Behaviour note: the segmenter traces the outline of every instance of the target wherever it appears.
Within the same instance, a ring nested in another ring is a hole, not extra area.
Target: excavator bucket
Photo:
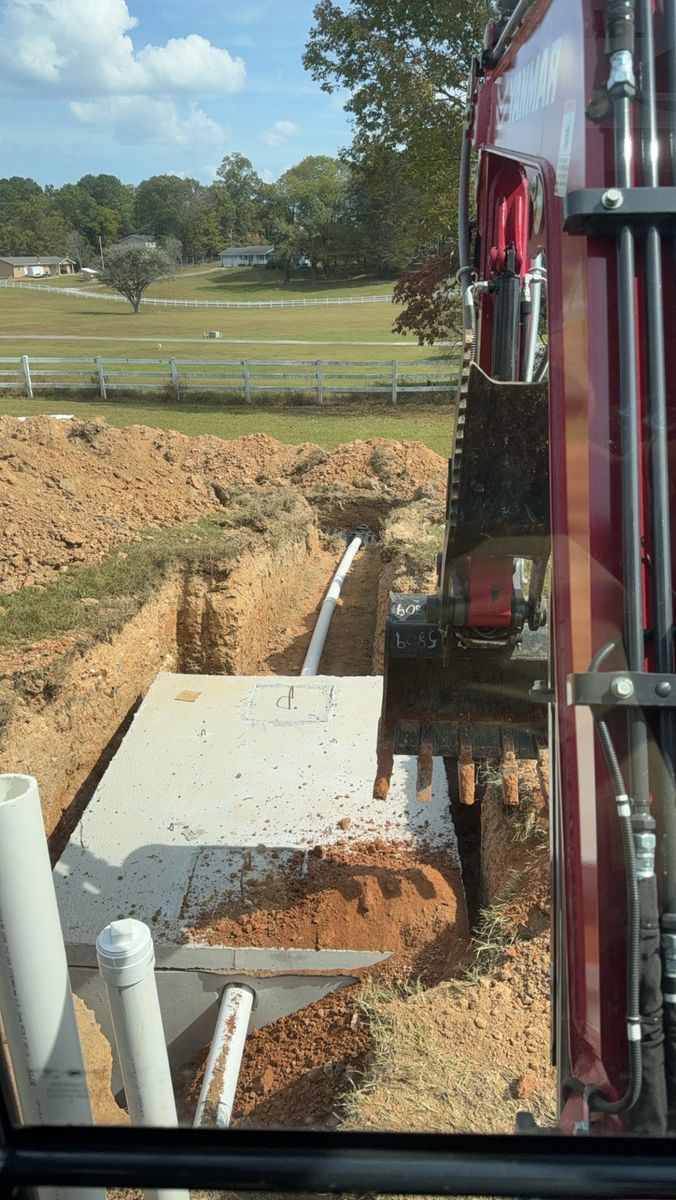
[[[543,785],[546,778],[547,706],[531,696],[531,690],[548,676],[548,632],[525,633],[523,642],[510,658],[497,662],[493,652],[430,653],[427,657],[409,656],[425,642],[440,641],[438,628],[421,620],[426,596],[391,594],[391,614],[418,603],[418,612],[405,619],[391,615],[387,623],[383,703],[378,733],[378,769],[374,793],[381,798],[387,794],[394,754],[418,755],[418,799],[423,799],[432,758],[438,756],[457,761],[460,800],[467,805],[474,802],[476,761],[491,761],[500,765],[505,803],[518,804],[517,763],[522,759],[537,760]],[[402,624],[408,631],[402,636]]]
[[[453,455],[450,460],[446,536],[438,596],[392,593],[386,629],[383,702],[378,735],[378,768],[374,795],[386,796],[394,754],[418,755],[418,799],[424,799],[433,755],[457,761],[460,798],[465,804],[474,802],[475,762],[489,760],[500,764],[505,803],[518,803],[517,760],[536,759],[546,791],[547,707],[530,693],[535,684],[547,681],[549,637],[546,628],[539,628],[542,607],[534,592],[541,587],[549,549],[547,383],[496,382],[472,363],[461,379]],[[495,610],[489,562],[507,563],[507,629],[476,628],[487,623],[476,615]],[[532,562],[528,600],[513,590],[511,559]],[[448,579],[465,580],[465,595],[455,582],[456,594],[449,603]],[[471,593],[472,579],[480,578],[487,595]],[[471,563],[481,566],[472,576]]]

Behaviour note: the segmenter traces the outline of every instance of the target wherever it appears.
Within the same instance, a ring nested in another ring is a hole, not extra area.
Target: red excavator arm
[[[676,212],[676,12],[673,0],[525,0],[501,6],[503,19],[492,23],[469,86],[460,201],[460,274],[466,335],[449,477],[445,540],[436,596],[392,597],[376,794],[385,793],[393,753],[418,753],[421,779],[432,753],[457,759],[461,799],[473,802],[473,761],[500,760],[506,801],[516,801],[515,757],[542,758],[549,728],[553,866],[555,1054],[559,1071],[560,1129],[664,1134],[674,1096],[676,1045],[676,817],[673,776],[674,706],[670,460],[674,453],[675,363],[664,349],[676,316],[673,231]],[[476,219],[470,221],[471,167],[476,164]],[[551,587],[545,586],[551,549]]]

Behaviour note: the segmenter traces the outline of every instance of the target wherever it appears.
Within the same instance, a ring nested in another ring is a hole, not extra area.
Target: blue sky
[[[0,0],[0,159],[2,175],[29,175],[42,184],[73,182],[85,173],[110,172],[131,183],[162,172],[175,172],[209,182],[223,156],[236,150],[248,156],[264,179],[271,180],[308,154],[335,154],[352,139],[340,97],[323,94],[302,67],[301,56],[312,20],[313,0],[290,0],[285,4],[268,0],[39,0]]]

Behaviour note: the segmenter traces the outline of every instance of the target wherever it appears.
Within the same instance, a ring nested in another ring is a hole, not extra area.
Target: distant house
[[[142,247],[155,248],[157,245],[157,241],[152,235],[140,234],[132,234],[127,236],[111,246],[107,247],[108,250],[114,250],[132,247]]]
[[[274,254],[274,246],[268,245],[261,246],[229,247],[220,252],[221,263],[223,267],[251,266],[266,265]]]
[[[0,258],[0,279],[36,278],[57,275],[71,274],[75,273],[75,261],[68,257],[64,258],[57,256],[5,256]]]

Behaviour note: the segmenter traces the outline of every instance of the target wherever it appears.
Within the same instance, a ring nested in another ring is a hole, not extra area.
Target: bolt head
[[[670,696],[672,690],[671,683],[667,680],[662,680],[656,685],[655,690],[656,693],[659,697],[664,698]]]
[[[634,684],[630,678],[619,676],[612,681],[610,688],[613,695],[619,699],[629,699],[634,693]]]
[[[623,195],[621,190],[617,188],[608,188],[602,197],[602,204],[607,209],[618,209],[623,203]]]

